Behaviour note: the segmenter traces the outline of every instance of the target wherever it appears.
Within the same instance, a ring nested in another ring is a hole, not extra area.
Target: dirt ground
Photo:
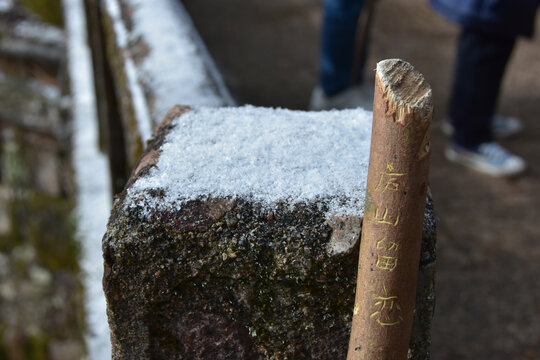
[[[499,112],[520,117],[525,123],[526,131],[502,143],[528,161],[529,169],[525,175],[515,179],[497,179],[478,174],[448,162],[443,156],[443,148],[447,140],[440,130],[440,122],[445,113],[449,94],[458,28],[432,11],[427,0],[381,0],[378,5],[374,25],[367,74],[372,79],[376,62],[386,58],[401,58],[409,61],[424,74],[433,87],[436,107],[432,133],[434,145],[431,174],[431,185],[439,218],[438,244],[437,304],[432,333],[432,359],[489,359],[493,360],[526,359],[540,359],[540,187],[539,175],[540,97],[540,21],[536,22],[539,35],[532,41],[520,40],[506,76]],[[240,103],[300,109],[305,109],[312,89],[316,83],[321,0],[183,0],[232,92]]]

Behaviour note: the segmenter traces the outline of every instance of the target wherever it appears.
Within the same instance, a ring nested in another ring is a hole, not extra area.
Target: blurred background
[[[442,154],[448,139],[440,129],[451,88],[458,28],[433,11],[426,0],[379,0],[375,9],[365,76],[367,81],[373,81],[375,64],[385,58],[401,58],[410,62],[424,75],[433,88],[435,108],[431,173],[431,187],[438,217],[437,305],[432,328],[432,359],[540,359],[540,155],[538,138],[540,134],[540,36],[518,42],[505,77],[499,109],[501,113],[522,118],[525,132],[501,143],[527,160],[529,167],[524,175],[511,179],[491,178],[448,162]],[[86,255],[77,214],[77,188],[73,150],[74,143],[73,102],[67,64],[69,46],[64,28],[63,2],[59,0],[0,0],[0,359],[82,359],[89,353],[88,344],[88,291],[82,265]],[[321,11],[321,0],[182,0],[185,6],[236,101],[261,106],[306,109],[317,80]],[[99,246],[101,234],[89,240]]]

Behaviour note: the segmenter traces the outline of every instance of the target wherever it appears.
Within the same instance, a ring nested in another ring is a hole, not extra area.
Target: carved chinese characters
[[[369,317],[373,319],[381,326],[392,326],[400,324],[403,319],[401,312],[401,308],[398,301],[398,296],[389,295],[384,283],[382,283],[382,288],[380,294],[374,296],[374,305],[376,309]]]

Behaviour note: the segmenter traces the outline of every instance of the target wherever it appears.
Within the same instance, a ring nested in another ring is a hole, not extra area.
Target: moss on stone
[[[45,334],[33,336],[28,339],[28,345],[25,350],[25,355],[26,359],[33,360],[47,360],[50,358],[47,354],[47,350],[50,342],[50,338]]]
[[[12,225],[11,232],[4,240],[0,246],[0,251],[7,252],[19,245],[26,244],[30,245],[37,251],[37,258],[41,266],[51,270],[60,270],[79,271],[79,263],[80,245],[75,238],[75,225],[72,217],[73,203],[70,199],[51,197],[29,189],[24,195],[15,197],[9,206]]]
[[[63,25],[62,7],[61,0],[22,0],[23,6],[30,12],[36,14],[44,21],[57,26],[62,27]]]
[[[41,150],[42,143],[29,141],[27,135],[13,131],[4,147],[2,185],[9,189],[6,201],[7,216],[10,223],[8,230],[0,236],[0,254],[7,260],[10,271],[8,277],[0,275],[0,285],[13,295],[0,295],[0,324],[7,324],[6,328],[0,327],[0,358],[17,358],[21,353],[24,359],[33,360],[51,359],[51,344],[67,341],[80,345],[81,353],[84,348],[84,321],[83,290],[80,281],[80,245],[75,236],[74,205],[73,199],[62,195],[56,196],[44,194],[33,187],[31,161],[32,155]]]

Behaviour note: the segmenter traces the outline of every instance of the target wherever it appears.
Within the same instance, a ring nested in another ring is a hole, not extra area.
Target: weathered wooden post
[[[376,72],[372,135],[363,227],[359,259],[356,295],[351,333],[347,358],[372,360],[385,359],[406,359],[412,325],[421,243],[423,218],[427,189],[430,146],[429,128],[433,110],[431,89],[422,75],[407,62],[397,59],[378,62]]]

